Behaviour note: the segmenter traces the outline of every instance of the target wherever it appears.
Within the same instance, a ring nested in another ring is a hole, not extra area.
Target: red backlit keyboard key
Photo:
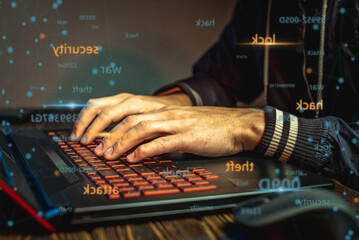
[[[142,165],[140,166],[131,166],[132,169],[141,175],[154,175],[155,173],[153,171],[146,167]]]
[[[220,176],[212,175],[206,175],[202,176],[205,180],[216,179],[220,178],[218,177]]]
[[[187,182],[176,182],[173,184],[177,187],[183,187],[192,186],[191,183]]]
[[[174,186],[170,183],[157,183],[154,185],[158,188],[171,188]]]
[[[126,192],[122,193],[122,196],[125,197],[136,197],[141,196],[141,192],[139,191],[135,191],[137,192]]]
[[[200,191],[207,190],[212,190],[218,188],[214,185],[199,185],[201,186],[197,186],[181,187],[181,190],[184,192],[186,192]]]
[[[125,182],[121,183],[112,183],[110,184],[114,187],[120,188],[127,187],[129,186],[129,183]]]
[[[139,185],[141,186],[137,186],[138,191],[139,190],[143,190],[154,189],[154,186],[150,185]]]
[[[198,181],[190,181],[195,185],[205,185],[210,183],[208,181],[198,180],[200,181],[196,180]]]
[[[162,194],[179,193],[180,191],[181,190],[174,188],[170,189],[165,189],[147,190],[143,190],[143,194],[148,196],[149,195],[157,195]]]
[[[118,173],[111,169],[107,170],[99,170],[98,173],[103,177],[106,179],[110,178],[114,179],[112,178],[119,178],[119,177]]]

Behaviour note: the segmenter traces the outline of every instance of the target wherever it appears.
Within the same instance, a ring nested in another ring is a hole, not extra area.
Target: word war
[[[102,74],[120,74],[122,69],[122,66],[119,66],[119,67],[113,64],[109,65],[111,66],[100,66],[101,70],[102,70]]]

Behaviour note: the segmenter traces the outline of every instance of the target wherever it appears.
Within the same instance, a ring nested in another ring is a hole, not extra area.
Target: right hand
[[[97,134],[101,132],[112,123],[120,121],[128,116],[153,111],[169,105],[191,106],[193,104],[187,94],[180,93],[164,96],[146,96],[123,93],[114,96],[92,99],[87,102],[87,106],[82,109],[75,124],[71,137],[77,140],[81,139],[81,144],[89,144],[96,138]]]

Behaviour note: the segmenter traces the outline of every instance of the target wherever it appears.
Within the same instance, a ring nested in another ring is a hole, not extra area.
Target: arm
[[[330,116],[317,119],[307,119],[294,116],[271,107],[265,107],[266,117],[266,125],[262,140],[255,149],[255,152],[286,162],[311,171],[327,177],[336,178],[344,184],[349,186],[357,190],[359,189],[358,181],[359,173],[359,122],[353,123],[347,123],[339,118]]]
[[[256,34],[263,35],[265,31],[265,18],[257,16],[266,16],[267,6],[264,4],[259,4],[259,1],[239,1],[236,7],[231,21],[224,31],[221,35],[219,41],[208,51],[203,55],[193,68],[193,76],[189,78],[168,85],[161,88],[154,93],[156,95],[176,87],[180,87],[191,99],[194,106],[222,106],[233,107],[238,100],[248,103],[258,97],[263,89],[263,75],[262,71],[263,67],[263,63],[258,59],[263,59],[263,49],[237,45],[240,42],[251,42],[251,37]],[[248,57],[244,59],[237,59],[237,55]]]

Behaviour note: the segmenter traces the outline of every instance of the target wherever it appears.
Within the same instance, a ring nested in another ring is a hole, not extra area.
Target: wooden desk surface
[[[0,240],[10,239],[17,240],[23,239],[28,240],[32,239],[73,240],[110,240],[114,239],[127,240],[138,240],[157,239],[161,240],[172,239],[218,239],[223,233],[222,227],[226,224],[233,222],[233,214],[218,214],[193,218],[186,218],[182,219],[157,221],[139,224],[133,224],[99,227],[89,231],[80,231],[65,233],[54,233],[47,236],[25,235],[4,235],[0,236]],[[348,202],[358,215],[359,213],[359,193],[348,188],[336,182],[334,191]]]

